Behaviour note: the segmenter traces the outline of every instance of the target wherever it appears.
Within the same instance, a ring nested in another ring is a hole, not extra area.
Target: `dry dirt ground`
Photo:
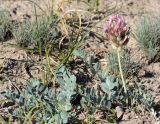
[[[17,49],[19,48],[10,47],[9,44],[12,43],[16,44],[13,38],[7,41],[0,44],[0,74],[1,80],[0,89],[9,88],[8,84],[14,81],[19,83],[23,83],[32,78],[41,79],[43,75],[41,67],[35,62],[40,58],[37,56],[28,55],[24,50]],[[101,0],[100,5],[102,9],[106,9],[106,7],[113,6],[117,4],[117,8],[119,9],[116,13],[123,14],[127,20],[134,34],[136,28],[136,24],[140,17],[147,13],[158,13],[160,9],[160,0]],[[152,94],[155,98],[156,103],[160,102],[160,62],[155,63],[147,64],[147,59],[139,47],[136,40],[132,36],[128,45],[131,50],[132,61],[139,62],[144,67],[138,71],[138,76],[145,82],[144,84],[148,89],[152,91]],[[19,20],[23,21],[25,18],[29,18],[34,19],[35,15],[35,7],[37,10],[37,16],[43,13],[42,8],[45,12],[49,6],[49,0],[34,0],[35,3],[21,0],[0,0],[0,9],[5,9],[9,11],[11,16],[13,20]],[[156,124],[156,120],[151,113],[142,113],[137,115],[133,112],[126,112],[120,124]],[[104,43],[98,43],[95,41],[89,44],[91,46],[90,50],[100,51],[98,50],[106,49]],[[66,10],[75,9],[84,9],[84,6],[80,6],[76,7],[71,5],[66,6]],[[3,77],[8,77],[7,82],[3,82]],[[160,115],[160,110],[157,109]],[[101,26],[104,24],[102,23],[99,25]],[[58,0],[55,4],[57,5]]]

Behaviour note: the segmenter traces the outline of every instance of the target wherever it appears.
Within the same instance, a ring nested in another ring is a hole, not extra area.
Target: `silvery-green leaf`
[[[69,115],[66,111],[62,111],[60,114],[62,121],[63,119],[63,124],[64,124],[68,123]]]
[[[110,91],[108,84],[104,83],[102,83],[101,86],[102,90],[107,93],[111,92]]]
[[[76,82],[76,77],[73,75],[71,75],[70,78],[73,84]]]

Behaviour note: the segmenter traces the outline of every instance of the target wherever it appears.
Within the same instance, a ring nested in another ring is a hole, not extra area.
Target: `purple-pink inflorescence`
[[[111,43],[112,41],[115,46],[116,44],[116,47],[123,46],[127,44],[129,40],[130,27],[128,27],[126,22],[123,16],[119,15],[112,15],[114,16],[110,16],[109,19],[106,24],[104,29],[105,31],[105,33],[107,36],[111,41]]]

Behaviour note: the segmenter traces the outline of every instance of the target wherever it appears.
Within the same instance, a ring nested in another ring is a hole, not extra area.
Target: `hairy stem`
[[[124,92],[127,93],[126,87],[123,74],[121,62],[120,55],[120,51],[117,49],[118,62],[119,68],[120,73],[122,82],[123,84]]]

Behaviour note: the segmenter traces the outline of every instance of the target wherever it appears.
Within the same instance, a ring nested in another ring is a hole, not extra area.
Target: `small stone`
[[[116,109],[117,115],[118,120],[121,120],[123,116],[124,112],[123,108],[119,106],[118,106],[114,109]]]
[[[138,76],[141,77],[145,76],[146,73],[145,70],[141,70],[138,72]]]

